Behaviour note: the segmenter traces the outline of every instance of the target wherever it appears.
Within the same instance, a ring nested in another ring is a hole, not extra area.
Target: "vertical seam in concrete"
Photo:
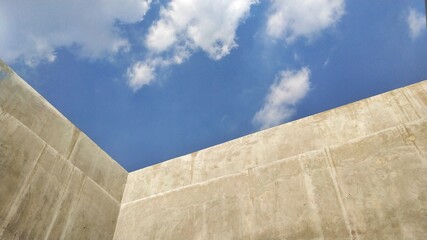
[[[24,181],[21,188],[20,189],[11,204],[10,207],[8,214],[7,214],[5,219],[4,224],[0,229],[0,237],[2,237],[7,226],[10,222],[12,218],[16,213],[20,205],[19,203],[23,201],[23,197],[30,187],[31,181],[34,175],[35,169],[36,169],[41,157],[43,154],[46,148],[47,144],[45,142],[42,148],[36,159],[36,162],[30,172],[28,176]]]
[[[340,188],[339,188],[336,176],[337,175],[335,167],[329,147],[326,147],[324,150],[325,152],[328,166],[330,175],[334,186],[338,201],[344,218],[345,223],[347,227],[351,239],[358,239],[358,236],[357,231],[353,231],[351,225],[348,215],[347,209],[345,207],[344,202]]]
[[[80,135],[80,131],[75,127],[74,126],[73,134],[70,143],[66,152],[66,159],[69,160],[71,156],[72,152],[73,152],[78,139],[79,139]]]
[[[58,153],[59,157],[60,158],[64,159],[60,172],[62,174],[64,170],[64,169],[67,165],[68,164],[72,165],[66,160],[68,159],[65,159]]]
[[[203,236],[205,237],[201,239],[207,239],[208,235],[207,223],[207,219],[206,214],[207,208],[206,204],[203,204],[203,213],[202,211],[203,219],[202,236]]]
[[[4,108],[0,107],[0,121],[4,120],[5,116],[6,118],[7,112],[3,111],[3,109]]]
[[[192,153],[190,156],[191,156],[191,167],[190,184],[194,183],[193,182],[194,172],[194,163],[196,156],[197,158],[197,152],[195,156],[194,157]]]
[[[398,117],[398,121],[401,123],[407,122],[410,121],[409,118],[404,110],[401,105],[397,98],[398,97],[398,93],[402,93],[402,95],[405,95],[401,92],[403,91],[398,91],[394,92],[390,92],[390,95],[394,97],[393,98],[392,109],[395,115],[396,116]],[[400,119],[399,116],[403,116],[404,118],[405,119]],[[400,112],[395,112],[398,111]]]
[[[116,222],[114,229],[113,236],[113,240],[115,239],[117,230],[119,223],[120,214],[122,213],[122,204],[124,200],[124,196],[126,189],[128,181],[129,173],[127,173],[126,176],[125,186],[124,186],[121,198],[119,204],[118,202],[119,207],[119,211],[117,215]]]
[[[254,167],[251,167],[246,170],[248,178],[249,183],[248,196],[250,200],[251,208],[250,210],[251,226],[252,227],[250,233],[251,238],[249,239],[253,240],[255,236],[255,232],[252,230],[256,229],[253,227],[255,224],[256,219],[255,216],[254,194],[254,187],[252,187],[256,184],[253,182],[254,176],[253,171]]]
[[[277,178],[274,182],[274,188],[273,188],[275,192],[274,193],[274,209],[277,211],[274,211],[274,226],[277,226],[277,216],[278,200],[278,194],[279,190],[278,185],[279,185],[279,181]]]
[[[307,170],[302,162],[303,161],[300,157],[298,160],[301,170],[302,170],[304,179],[304,183],[306,188],[308,200],[308,204],[313,212],[314,212],[313,217],[316,224],[316,228],[320,235],[321,239],[324,239],[324,234],[322,228],[322,222],[319,215],[319,210],[318,206],[315,201],[315,195],[313,190],[314,188],[311,177],[308,175]]]
[[[401,93],[402,92],[404,96],[407,100],[417,116],[418,119],[422,118],[420,116],[420,115],[417,110],[412,100],[412,98],[408,97],[407,92],[406,94],[406,89],[401,89]]]
[[[58,215],[63,202],[68,189],[70,184],[71,178],[74,172],[75,167],[73,167],[68,177],[67,181],[66,186],[60,198],[60,200],[57,205],[54,216],[52,219],[50,224],[49,225],[47,232],[45,236],[45,240],[48,239],[51,233],[53,226],[56,221]]]
[[[113,240],[116,239],[116,233],[118,228],[120,216],[122,212],[122,205],[120,202],[119,207],[119,211],[117,216],[116,223],[115,228],[114,226]]]
[[[410,136],[411,134],[408,129],[404,124],[399,124],[401,125],[397,125],[396,127],[402,139],[405,144],[409,144],[408,143],[415,147],[417,154],[420,158],[421,160],[423,165],[427,168],[427,158],[422,155],[424,155],[423,153],[415,142],[415,139],[411,139]],[[408,135],[409,137],[409,138],[407,137]]]
[[[69,226],[70,219],[73,219],[72,215],[74,214],[76,206],[80,203],[81,193],[83,188],[86,181],[87,176],[83,174],[83,178],[78,192],[76,195],[78,198],[74,201],[72,203],[70,207],[70,211],[67,218],[66,217],[66,221],[64,225],[65,226],[62,233],[61,234],[60,239],[64,239],[65,238],[64,234],[67,230]],[[78,168],[74,166],[74,169]]]

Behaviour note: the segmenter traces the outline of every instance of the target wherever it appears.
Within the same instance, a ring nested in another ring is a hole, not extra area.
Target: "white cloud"
[[[293,42],[298,38],[303,37],[311,40],[320,34],[320,32],[332,26],[338,22],[344,14],[345,5],[344,0],[272,0],[272,4],[270,8],[270,14],[267,21],[267,34],[274,39],[284,39],[289,44]]]
[[[185,61],[196,51],[200,50],[205,52],[212,60],[218,60],[229,54],[232,49],[237,47],[236,38],[236,31],[240,23],[246,18],[249,13],[251,5],[255,4],[259,0],[219,0],[215,1],[197,0],[171,0],[166,6],[161,8],[160,13],[160,18],[152,24],[145,39],[145,44],[149,52],[148,57],[142,61],[151,66],[156,70],[160,67],[165,67],[176,64],[180,64]]]
[[[407,17],[407,22],[409,30],[410,37],[413,39],[417,38],[421,33],[422,31],[426,29],[426,17],[425,15],[418,12],[415,9],[411,8],[410,7]]]
[[[146,63],[142,62],[136,62],[132,67],[128,69],[127,74],[128,82],[127,82],[130,87],[135,91],[146,85],[150,84],[150,83],[155,77],[155,75],[153,67]]]
[[[35,1],[19,0],[0,1],[0,57],[9,63],[21,60],[31,66],[43,61],[51,62],[55,60],[56,49],[63,47],[70,47],[77,49],[77,53],[80,57],[97,58],[129,49],[129,44],[127,40],[120,36],[117,25],[133,23],[141,21],[149,7],[151,0],[112,0],[108,1],[90,0],[68,0],[64,1],[46,0]]]
[[[310,89],[310,71],[308,67],[305,67],[297,71],[281,71],[277,77],[274,83],[270,86],[270,90],[265,99],[263,107],[256,113],[252,120],[253,124],[263,129],[275,126],[280,124],[287,120],[289,120],[295,112],[295,105],[304,98]]]
[[[228,54],[232,48],[236,47],[235,36],[236,30],[239,24],[246,16],[249,12],[251,5],[258,1],[252,0],[220,0],[216,1],[196,0],[172,0],[167,6],[161,9],[160,14],[160,19],[151,26],[146,41],[147,48],[155,52],[162,52],[178,46],[184,46],[194,50],[199,48],[206,52],[213,59],[217,60]]]

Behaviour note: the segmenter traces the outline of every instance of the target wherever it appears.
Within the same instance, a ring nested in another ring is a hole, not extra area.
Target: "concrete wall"
[[[9,68],[4,64],[0,62],[0,239],[112,239],[114,234],[122,196],[127,176],[127,172],[113,160],[85,135],[81,132]]]
[[[0,62],[0,239],[246,239],[427,239],[427,81],[422,82],[250,135],[143,169],[129,174],[4,64]]]
[[[427,239],[427,80],[417,84],[383,94],[247,136],[130,173],[128,177],[114,239],[315,239]]]

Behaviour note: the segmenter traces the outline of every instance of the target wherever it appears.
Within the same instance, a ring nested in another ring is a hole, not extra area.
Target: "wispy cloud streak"
[[[290,119],[295,112],[295,105],[304,98],[310,89],[310,70],[307,66],[297,71],[291,70],[281,71],[276,78],[275,82],[271,85],[262,107],[255,115],[252,120],[253,124],[261,129],[272,127],[280,124]]]

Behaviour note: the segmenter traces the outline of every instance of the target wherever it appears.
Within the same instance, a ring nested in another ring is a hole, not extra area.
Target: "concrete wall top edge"
[[[277,129],[281,128],[285,125],[296,124],[296,123],[306,121],[310,119],[318,117],[328,112],[341,109],[346,108],[351,105],[353,105],[365,101],[365,100],[381,96],[382,94],[391,92],[395,92],[408,87],[422,85],[427,93],[427,79],[425,79],[413,84],[386,92],[382,93],[353,102],[331,109],[326,110],[318,113],[288,122],[266,129],[265,129],[233,139],[198,150],[190,153],[168,159],[159,163],[155,164],[139,169],[133,171],[128,174],[137,174],[137,173],[151,168],[156,169],[160,169],[163,165],[167,165],[169,162],[194,155],[195,155],[202,151],[215,148],[224,144],[233,142],[240,141],[245,138],[255,135],[271,132],[273,132]]]
[[[44,105],[54,112],[65,121],[71,124],[72,124],[67,118],[39,93],[30,85],[24,80],[6,64],[1,60],[0,61],[0,71],[3,75],[0,75],[0,80],[4,80],[8,78],[14,78],[18,79],[19,83],[20,84],[25,85],[28,91],[29,91],[42,101]]]

